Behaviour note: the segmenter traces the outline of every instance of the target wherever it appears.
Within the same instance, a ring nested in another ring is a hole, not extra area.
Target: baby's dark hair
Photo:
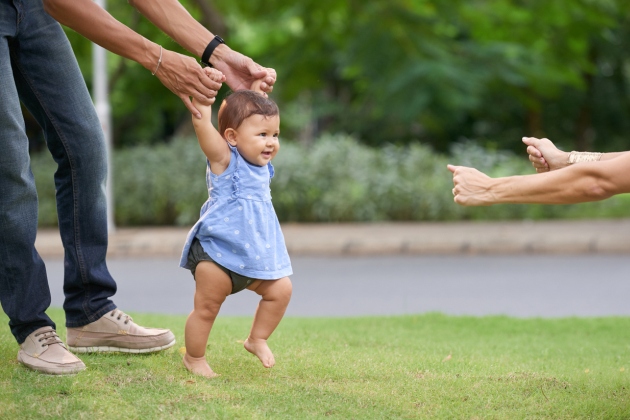
[[[249,90],[241,90],[233,93],[225,98],[218,112],[218,131],[223,136],[227,128],[237,129],[245,119],[253,115],[261,115],[268,117],[279,115],[279,110],[277,104],[272,100],[256,92]]]

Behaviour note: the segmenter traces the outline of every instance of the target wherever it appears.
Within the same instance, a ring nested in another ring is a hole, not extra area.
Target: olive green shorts
[[[204,250],[199,240],[196,237],[193,241],[189,250],[188,259],[188,264],[191,268],[191,272],[194,278],[197,265],[202,261],[209,261],[215,264],[230,277],[232,284],[232,290],[231,294],[237,293],[243,290],[255,281],[255,279],[243,276],[224,267],[214,261]]]

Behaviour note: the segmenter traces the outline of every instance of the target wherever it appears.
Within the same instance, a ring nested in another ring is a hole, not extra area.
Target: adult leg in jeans
[[[103,135],[86,87],[68,41],[59,24],[44,12],[41,1],[36,0],[25,3],[20,0],[12,0],[18,11],[17,30],[14,36],[8,39],[12,73],[19,96],[43,128],[48,147],[58,165],[55,175],[56,193],[60,232],[65,251],[64,305],[69,347],[79,352],[102,351],[127,351],[135,353],[161,350],[175,344],[175,338],[169,330],[147,329],[137,325],[127,316],[117,310],[110,298],[116,291],[116,285],[108,271],[105,261],[107,246],[107,224],[105,195],[106,159]],[[36,365],[37,359],[23,346],[18,354],[24,364],[38,370],[68,373],[54,367]],[[22,299],[21,295],[8,293],[6,300],[13,301]],[[18,283],[21,279],[13,277],[6,280],[7,285]],[[50,335],[50,345],[59,345],[58,339]],[[30,334],[29,343],[37,343]]]
[[[37,225],[37,196],[33,176],[31,172],[27,138],[17,90],[13,79],[9,49],[9,42],[17,32],[17,10],[10,1],[2,0],[0,4],[0,209],[0,300],[3,309],[10,319],[9,325],[18,343],[22,343],[29,334],[39,328],[47,326],[55,327],[55,323],[44,313],[50,303],[50,293],[44,264],[34,247]]]
[[[19,343],[18,361],[32,369],[52,374],[73,374],[85,369],[85,365],[75,356],[68,352],[55,331],[55,325],[45,313],[50,303],[50,293],[44,265],[34,247],[37,224],[37,197],[28,152],[28,140],[25,134],[24,123],[10,62],[9,41],[15,32],[15,26],[6,23],[17,16],[17,9],[6,0],[0,0],[0,147],[2,151],[0,155],[0,298],[4,311],[9,315],[11,330]]]
[[[59,226],[65,251],[65,276],[64,281],[66,325],[70,327],[80,327],[96,320],[116,306],[108,299],[116,292],[116,284],[108,272],[105,261],[107,246],[107,225],[104,186],[106,171],[105,149],[102,132],[85,84],[68,41],[59,24],[44,12],[40,1],[20,3],[16,2],[18,14],[22,13],[15,36],[8,40],[11,59],[12,72],[20,98],[43,128],[48,147],[58,165],[55,177]],[[22,295],[15,293],[9,298],[14,301],[24,300]],[[7,281],[16,284],[23,280],[12,275]],[[32,242],[26,245],[32,249]],[[15,141],[8,138],[5,142]]]

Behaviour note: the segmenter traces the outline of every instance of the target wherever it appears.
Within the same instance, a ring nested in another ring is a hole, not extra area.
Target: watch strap
[[[212,54],[218,45],[223,44],[226,42],[219,36],[217,34],[210,42],[205,49],[203,53],[201,58],[201,62],[207,66],[213,67],[210,63],[210,58]]]

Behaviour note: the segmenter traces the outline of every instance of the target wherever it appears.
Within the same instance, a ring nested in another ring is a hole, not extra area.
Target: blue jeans
[[[79,327],[94,321],[116,307],[109,298],[116,292],[116,284],[106,267],[107,229],[105,186],[107,170],[104,136],[84,81],[68,40],[59,24],[44,11],[41,0],[0,0],[0,304],[10,320],[11,331],[20,344],[37,328],[56,325],[45,313],[51,301],[45,266],[34,246],[37,227],[37,195],[30,163],[27,138],[20,106],[20,100],[43,128],[47,146],[58,166],[54,176],[60,234],[65,251],[64,282],[66,327]]]

